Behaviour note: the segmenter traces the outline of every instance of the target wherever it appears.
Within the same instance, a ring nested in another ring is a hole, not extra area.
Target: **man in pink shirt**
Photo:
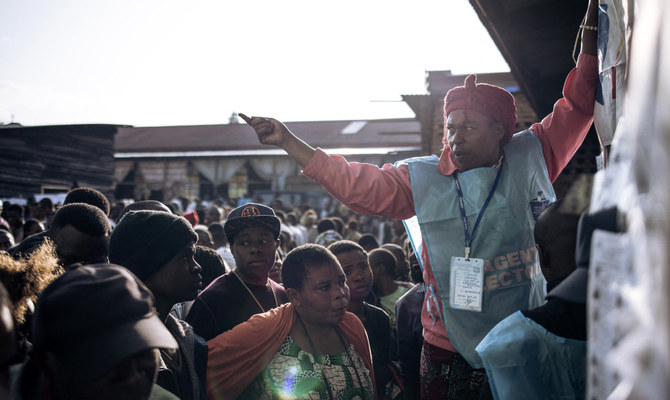
[[[386,216],[395,219],[406,219],[416,216],[421,229],[423,272],[427,289],[422,314],[425,341],[421,366],[422,398],[477,398],[486,376],[474,348],[495,324],[516,310],[544,301],[544,280],[537,267],[533,237],[534,217],[541,211],[537,206],[556,199],[551,185],[581,145],[592,123],[595,92],[598,83],[596,54],[597,28],[597,1],[591,1],[589,7],[582,36],[582,46],[577,66],[566,78],[563,98],[556,103],[551,114],[528,130],[514,135],[516,112],[513,96],[503,88],[477,83],[474,75],[468,76],[464,86],[452,89],[445,98],[445,146],[441,156],[422,157],[380,167],[361,163],[348,163],[342,156],[329,156],[303,142],[278,121],[269,118],[240,116],[255,129],[261,143],[275,145],[282,148],[304,168],[303,174],[318,182],[339,200],[357,213]]]

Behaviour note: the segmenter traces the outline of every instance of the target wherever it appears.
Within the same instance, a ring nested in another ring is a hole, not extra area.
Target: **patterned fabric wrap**
[[[265,368],[262,373],[258,375],[239,397],[240,400],[273,399],[305,399],[326,400],[330,399],[330,394],[337,399],[373,399],[373,393],[371,380],[364,363],[353,346],[349,344],[349,351],[338,354],[318,356],[316,361],[313,356],[300,348],[289,335],[285,339],[277,353]]]
[[[243,323],[228,331],[223,333],[208,341],[209,346],[207,376],[207,388],[208,398],[217,400],[226,399],[236,399],[253,380],[270,362],[278,351],[296,320],[294,309],[291,302],[264,313],[252,316],[247,322]],[[372,372],[372,359],[367,335],[364,326],[354,314],[347,312],[338,326],[345,338],[352,344],[363,361],[367,370]],[[370,377],[374,388],[374,376]]]

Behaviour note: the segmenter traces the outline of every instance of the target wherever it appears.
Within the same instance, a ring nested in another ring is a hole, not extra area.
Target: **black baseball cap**
[[[279,238],[281,224],[273,209],[265,205],[256,203],[247,203],[231,211],[228,215],[224,225],[224,231],[229,243],[233,244],[235,235],[242,230],[249,227],[260,227],[265,228],[271,231],[275,238]]]
[[[112,264],[81,265],[76,263],[72,268],[51,283],[38,298],[33,318],[32,335],[34,350],[51,352],[65,365],[72,368],[82,381],[90,381],[102,376],[120,362],[136,354],[154,348],[177,349],[177,343],[158,316],[155,309],[153,295],[131,272],[120,266]]]

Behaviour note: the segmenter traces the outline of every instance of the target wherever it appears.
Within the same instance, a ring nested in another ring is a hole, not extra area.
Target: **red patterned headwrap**
[[[497,86],[484,83],[476,83],[477,75],[471,74],[466,78],[464,86],[452,88],[447,94],[444,101],[444,114],[445,119],[451,111],[459,109],[477,111],[502,123],[505,130],[505,135],[502,144],[506,144],[511,138],[515,131],[515,124],[517,119],[515,101],[513,95],[502,87]]]
[[[446,119],[451,111],[459,109],[477,111],[502,123],[505,130],[502,145],[507,144],[515,132],[515,126],[517,117],[514,97],[510,92],[501,87],[484,83],[476,83],[477,75],[471,74],[465,80],[464,86],[454,87],[447,94],[444,101],[444,115],[445,121],[443,141],[445,145],[438,168],[442,174],[450,174],[457,168],[450,149],[447,145],[447,130]]]

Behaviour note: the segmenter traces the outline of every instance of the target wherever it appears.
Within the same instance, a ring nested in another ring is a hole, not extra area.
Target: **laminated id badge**
[[[478,312],[482,311],[483,286],[484,268],[484,260],[475,258],[451,257],[450,282],[450,305],[452,308]]]

